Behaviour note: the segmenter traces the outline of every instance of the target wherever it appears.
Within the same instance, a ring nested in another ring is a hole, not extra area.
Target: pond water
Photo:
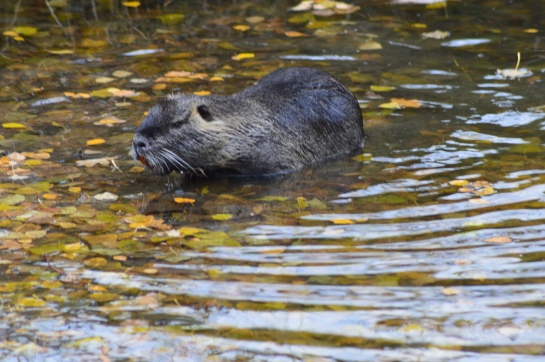
[[[395,1],[359,1],[331,8],[332,2],[299,5],[296,1],[125,2],[48,0],[2,4],[3,46],[0,56],[1,148],[0,199],[0,357],[6,361],[172,360],[177,361],[403,361],[448,360],[539,361],[545,353],[545,128],[543,15],[545,3],[530,1],[449,1],[444,3]],[[162,97],[175,92],[226,94],[242,89],[276,68],[302,65],[327,70],[346,84],[361,102],[367,139],[360,155],[344,157],[282,177],[259,179],[215,179],[153,176],[129,157],[131,137],[147,110]]]

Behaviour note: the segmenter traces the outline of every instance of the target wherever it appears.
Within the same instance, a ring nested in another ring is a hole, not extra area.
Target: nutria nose
[[[133,148],[134,148],[136,152],[140,154],[141,152],[149,147],[148,141],[144,138],[141,137],[137,134],[134,139],[133,142]]]

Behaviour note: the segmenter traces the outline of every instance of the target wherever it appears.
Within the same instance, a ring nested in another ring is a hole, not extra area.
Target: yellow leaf
[[[453,180],[449,181],[449,184],[454,186],[458,186],[460,187],[465,186],[469,183],[468,182],[467,180]]]
[[[141,173],[145,171],[145,168],[140,166],[134,166],[127,172],[132,173]]]
[[[24,307],[40,307],[46,304],[47,303],[43,300],[36,297],[27,297],[19,300],[18,305]]]
[[[419,29],[426,29],[427,27],[427,25],[423,23],[415,23],[411,24],[411,27]]]
[[[204,91],[198,91],[194,92],[195,95],[202,96],[206,96],[212,94],[210,93],[212,92],[208,91],[202,90]]]
[[[2,126],[3,128],[12,129],[19,129],[28,128],[24,125],[19,123],[11,122],[7,122],[9,123],[3,123]]]
[[[157,274],[158,273],[158,269],[154,268],[147,268],[143,270],[143,273],[153,275],[153,274]]]
[[[409,100],[401,98],[392,98],[391,101],[396,103],[403,107],[408,108],[420,108],[421,104],[420,101],[416,100]]]
[[[344,224],[354,224],[355,222],[349,219],[334,219],[331,221],[335,224],[343,225]]]
[[[47,193],[45,194],[43,194],[42,197],[47,200],[53,200],[57,199],[58,194]]]
[[[41,160],[50,158],[50,154],[46,152],[24,152],[22,153],[25,157],[35,159],[41,159]]]
[[[89,146],[97,145],[102,144],[106,142],[104,139],[100,139],[101,138],[97,139],[92,139],[87,141],[86,144]]]
[[[16,37],[20,35],[14,31],[10,30],[9,31],[5,31],[4,30],[3,35],[12,37]]]
[[[538,29],[534,28],[531,28],[523,30],[523,32],[527,33],[532,34],[538,33]]]
[[[485,196],[490,195],[495,193],[495,191],[491,186],[476,190],[473,193],[479,196]]]
[[[233,217],[232,214],[216,214],[212,215],[212,217],[214,220],[223,221],[229,220]]]
[[[390,102],[388,103],[384,103],[378,106],[381,108],[392,109],[401,109],[402,107],[398,103],[394,102]]]
[[[109,83],[116,80],[116,78],[108,77],[99,77],[95,79],[95,82],[101,84]]]
[[[210,80],[211,81],[224,81],[224,78],[217,76],[213,76],[215,77],[211,77]]]
[[[157,83],[152,86],[153,91],[154,90],[162,90],[166,89],[166,86],[168,86],[164,83]]]
[[[140,6],[140,2],[138,1],[126,1],[122,2],[122,4],[123,6],[135,8]]]
[[[20,35],[28,36],[32,36],[36,34],[37,34],[37,28],[33,27],[26,26],[23,26],[19,27],[14,27],[12,30],[15,32]]]
[[[187,203],[194,204],[195,200],[196,199],[189,198],[185,198],[177,197],[173,200],[177,203],[182,203],[180,204]]]
[[[115,118],[111,117],[109,118],[105,118],[100,120],[100,121],[94,124],[99,125],[109,125],[118,124],[122,124],[127,122],[126,120],[122,120]]]
[[[31,167],[33,167],[37,166],[42,165],[42,161],[38,159],[32,159],[24,161],[24,165]]]
[[[127,98],[139,96],[141,94],[132,90],[125,90],[121,89],[113,92],[111,92],[114,97],[129,97]]]
[[[450,296],[451,295],[455,295],[460,294],[461,291],[458,289],[450,287],[446,287],[441,290],[442,294]]]
[[[237,25],[233,26],[233,29],[239,31],[244,32],[250,29],[250,26],[246,25]]]
[[[431,3],[426,5],[426,9],[441,9],[446,8],[447,3],[446,1],[444,2],[439,2]]]
[[[254,53],[240,53],[230,59],[236,60],[249,59],[250,59],[255,57]]]
[[[82,243],[78,241],[78,242],[68,244],[64,245],[63,250],[63,251],[68,252],[73,252],[77,251],[81,249],[83,245]]]
[[[81,188],[79,187],[70,187],[68,190],[69,192],[74,193],[79,193],[81,192]]]
[[[217,278],[217,277],[222,275],[222,274],[221,270],[217,269],[214,268],[207,271],[207,274],[212,278]]]
[[[61,222],[60,221],[59,226],[64,229],[69,229],[76,228],[77,226],[77,224],[69,222]]]
[[[295,31],[287,31],[283,34],[286,35],[288,37],[306,37],[307,35],[301,32]]]
[[[90,258],[83,261],[84,265],[94,268],[98,268],[106,266],[108,263],[108,262],[105,258],[99,257],[93,257],[95,258]]]
[[[398,331],[402,333],[422,333],[425,331],[423,327],[421,325],[417,324],[408,324],[404,326],[399,328],[398,327]]]
[[[382,45],[379,43],[375,41],[371,40],[368,41],[359,45],[359,50],[378,50],[382,49]]]
[[[371,91],[376,92],[386,92],[391,91],[395,89],[395,87],[388,86],[372,85],[370,87]]]
[[[59,49],[57,50],[48,50],[48,53],[58,55],[66,55],[73,54],[74,52],[73,50],[69,49]]]

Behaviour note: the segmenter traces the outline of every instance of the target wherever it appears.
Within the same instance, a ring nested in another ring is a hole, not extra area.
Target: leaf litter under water
[[[498,159],[475,157],[491,167],[473,166],[437,180],[446,184],[450,178],[477,177],[434,190],[396,189],[360,199],[337,198],[342,191],[373,190],[372,186],[388,186],[399,177],[429,180],[404,167],[413,163],[394,159],[408,149],[418,157],[435,153],[420,150],[429,140],[404,138],[406,145],[396,143],[395,137],[385,137],[394,157],[380,164],[385,151],[369,140],[366,152],[354,159],[362,168],[338,182],[331,175],[314,184],[311,176],[303,187],[258,186],[251,181],[229,188],[219,182],[187,188],[188,194],[160,196],[164,179],[156,179],[128,160],[128,145],[137,122],[159,97],[180,91],[201,94],[225,94],[249,84],[278,66],[301,64],[327,68],[355,89],[358,98],[369,111],[365,117],[368,134],[380,141],[381,127],[410,133],[415,124],[403,125],[409,116],[403,115],[421,107],[423,122],[438,116],[451,124],[427,134],[440,146],[457,120],[450,112],[425,113],[426,101],[445,99],[441,93],[407,90],[410,84],[443,85],[442,81],[418,74],[429,65],[412,63],[410,74],[391,62],[389,44],[379,27],[391,29],[407,43],[420,40],[420,30],[432,27],[439,13],[427,8],[432,16],[400,21],[390,14],[371,18],[356,5],[330,1],[303,2],[301,13],[287,12],[278,15],[280,22],[257,5],[237,8],[233,16],[215,17],[202,28],[189,24],[180,8],[171,14],[160,13],[139,2],[125,2],[121,18],[131,19],[130,30],[106,31],[92,21],[82,22],[82,39],[71,46],[62,29],[39,27],[36,34],[11,33],[4,35],[12,50],[25,51],[16,36],[43,49],[50,59],[33,58],[5,69],[17,73],[17,81],[6,75],[4,99],[44,100],[27,117],[3,121],[2,148],[8,150],[1,160],[3,183],[0,188],[1,227],[0,240],[0,265],[6,271],[0,285],[4,305],[24,320],[23,309],[41,313],[38,320],[75,306],[101,311],[99,316],[123,327],[112,334],[147,339],[149,330],[160,335],[161,327],[176,320],[174,312],[189,306],[201,310],[243,313],[231,324],[209,324],[229,338],[231,352],[237,335],[246,335],[253,343],[257,336],[293,349],[293,341],[303,344],[327,336],[336,347],[372,342],[379,346],[404,346],[408,338],[446,352],[440,341],[423,339],[447,324],[462,324],[453,313],[431,318],[429,313],[451,306],[445,299],[418,318],[418,304],[408,312],[396,302],[414,299],[424,307],[437,298],[450,298],[457,308],[479,300],[460,278],[441,279],[425,268],[451,271],[450,265],[465,267],[463,277],[472,281],[476,289],[494,284],[484,261],[493,261],[496,269],[512,267],[507,255],[518,261],[520,234],[500,229],[481,237],[468,233],[463,240],[449,244],[449,255],[442,257],[442,250],[418,254],[411,250],[416,240],[399,233],[376,244],[365,244],[347,238],[335,239],[351,227],[366,226],[368,219],[335,218],[321,223],[300,218],[320,212],[387,212],[414,205],[443,203],[432,194],[473,194],[472,203],[503,191],[491,182],[524,167],[538,169],[539,142],[499,152]],[[251,225],[303,225],[308,222],[324,226],[330,240],[257,240],[242,238],[237,231]],[[237,325],[251,312],[289,312],[279,331]],[[107,360],[108,351],[97,346],[116,337],[89,335],[73,337],[66,332],[40,330],[44,333],[60,333],[68,342],[61,347],[93,349]],[[349,57],[278,61],[286,52],[315,50],[317,41],[328,53],[335,42]],[[305,308],[325,326],[338,325],[337,331],[361,333],[351,338],[306,330]],[[70,270],[102,272],[122,276],[126,288],[110,286],[107,281],[70,274]],[[464,245],[477,237],[491,250],[504,244],[510,248],[488,254],[476,248],[464,255]],[[395,240],[406,249],[400,253],[385,249],[370,254],[368,249]],[[376,315],[364,315],[359,325],[352,321],[366,310],[378,311],[388,305],[388,318],[374,320]],[[379,294],[357,294],[355,286],[362,286],[367,293],[383,290],[396,298],[385,301],[376,299]],[[134,312],[133,308],[167,311],[165,320]],[[391,113],[376,111],[386,102],[373,93],[390,92]],[[236,282],[245,283],[234,301],[225,298]],[[504,325],[499,333],[516,339],[519,329]],[[164,334],[159,339],[172,341],[183,328],[169,324],[178,333]],[[292,317],[303,323],[285,338]],[[161,285],[163,277],[173,284],[155,293],[148,291]],[[25,114],[25,108],[15,102],[7,105],[18,114]],[[184,295],[172,288],[179,283],[194,291]],[[17,347],[39,352],[42,346],[18,343]],[[226,282],[202,290],[198,282]],[[143,276],[151,278],[139,288],[131,284]],[[339,275],[321,270],[323,266],[343,269]],[[214,297],[191,294],[219,290],[221,294]],[[452,235],[445,232],[436,243],[448,243]],[[90,324],[89,332],[101,335],[99,324]],[[448,345],[463,351],[465,346],[457,339]],[[451,73],[466,71],[453,64],[445,67]],[[141,22],[161,24],[158,28],[138,27]],[[127,58],[121,64],[114,55],[122,50]],[[465,148],[488,149],[466,140]],[[197,47],[186,34],[196,34],[200,42]],[[313,286],[324,286],[318,297],[313,294]],[[438,285],[434,291],[421,301],[419,296]],[[488,321],[466,311],[478,323]],[[425,42],[430,43],[444,36],[441,32]],[[257,282],[262,283],[257,291],[247,291]],[[282,48],[277,54],[264,43]],[[369,26],[381,36],[368,36]],[[309,42],[306,49],[291,41]],[[287,301],[287,296],[301,298],[296,303]],[[27,327],[22,323],[17,332],[24,333]],[[334,320],[348,310],[346,319]],[[497,296],[509,298],[500,288]],[[406,270],[413,260],[416,270]],[[506,350],[516,350],[500,340]],[[416,33],[412,39],[403,29]],[[352,10],[357,17],[344,17]],[[100,145],[86,140],[104,140]],[[364,20],[363,33],[357,22]],[[537,200],[533,207],[544,208]],[[131,188],[128,180],[139,186]]]

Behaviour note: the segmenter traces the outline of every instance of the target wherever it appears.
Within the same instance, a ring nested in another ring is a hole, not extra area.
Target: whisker
[[[166,152],[166,150],[162,150],[161,153],[162,156],[168,161],[173,164],[174,167],[182,170],[186,170],[189,171],[189,169],[182,163],[181,163],[179,159],[175,157],[170,153]]]
[[[171,150],[166,149],[162,151],[169,153],[168,154],[172,156],[169,159],[174,162],[174,161],[185,169],[192,172],[194,174],[196,174],[198,170],[202,175],[206,177],[205,173],[204,172],[201,168],[196,169],[193,167],[186,161],[178,155],[171,151]]]

